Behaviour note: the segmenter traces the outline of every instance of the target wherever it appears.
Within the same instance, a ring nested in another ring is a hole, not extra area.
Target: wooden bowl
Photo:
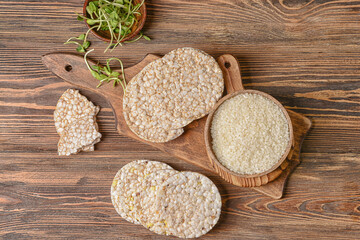
[[[146,20],[147,15],[145,1],[142,6],[141,6],[139,10],[141,14],[141,16],[137,15],[137,20],[138,20],[137,24],[134,24],[131,30],[131,33],[126,36],[121,42],[125,41],[130,40],[140,33],[140,31],[143,27]],[[109,31],[105,31],[101,30],[97,31],[93,29],[91,31],[95,36],[101,40],[106,42],[110,42],[111,40],[111,36]],[[89,15],[86,10],[87,5],[90,4],[88,3],[95,0],[85,0],[83,7],[83,15],[87,17],[89,17]],[[137,4],[142,2],[142,0],[133,0],[133,4]],[[85,19],[85,23],[90,29],[90,26]],[[117,33],[116,36],[118,35]]]
[[[287,157],[293,144],[294,139],[292,123],[288,113],[281,103],[271,96],[263,92],[255,90],[241,90],[229,94],[224,97],[216,104],[214,108],[208,116],[205,126],[204,133],[205,139],[206,149],[208,156],[213,163],[214,166],[221,176],[225,177],[227,179],[231,179],[231,176],[236,177],[249,179],[250,178],[255,178],[260,177],[272,172],[280,166],[284,161]],[[234,172],[230,170],[220,163],[215,154],[212,147],[212,143],[211,128],[213,117],[217,109],[227,100],[231,98],[240,94],[244,94],[245,93],[258,94],[268,99],[277,105],[282,111],[286,118],[289,130],[290,137],[285,151],[282,156],[275,165],[271,168],[264,172],[255,174],[241,174]],[[239,81],[241,84],[241,79]],[[230,86],[225,86],[228,88]]]

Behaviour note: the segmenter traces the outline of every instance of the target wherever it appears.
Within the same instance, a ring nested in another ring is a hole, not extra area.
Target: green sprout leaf
[[[90,41],[87,41],[82,45],[84,49],[86,49],[91,45]]]
[[[97,6],[93,3],[95,2],[90,2],[88,8],[89,6],[92,12],[96,12],[97,10]]]
[[[83,17],[84,16],[79,15],[77,16],[77,20],[82,21],[86,19]]]
[[[87,22],[89,25],[93,25],[97,23],[98,21],[99,20],[87,19]]]
[[[111,76],[117,77],[121,74],[118,72],[113,72],[112,71]]]
[[[101,80],[100,74],[98,72],[94,71],[91,72],[91,73],[93,77],[99,80]]]
[[[106,7],[104,8],[105,12],[107,12],[109,15],[112,11],[112,9],[108,7]]]
[[[76,49],[77,52],[81,53],[85,52],[85,50],[82,46],[78,46]]]
[[[107,59],[106,64],[106,66],[94,65],[90,66],[88,60],[87,62],[87,57],[90,52],[94,51],[94,49],[91,50],[84,54],[84,60],[87,67],[91,73],[93,77],[100,81],[97,87],[99,87],[105,82],[109,83],[109,82],[113,81],[113,86],[115,87],[118,83],[122,86],[124,93],[126,89],[126,82],[124,72],[123,65],[121,60],[117,58],[111,58]],[[110,67],[110,61],[114,60],[119,61],[121,69],[121,73],[119,72],[113,71]]]
[[[85,38],[85,34],[83,34],[79,35],[80,36],[76,39],[79,40],[84,40]]]
[[[93,11],[91,7],[89,6],[87,6],[86,9],[87,13],[91,16],[93,13]]]
[[[149,37],[145,35],[143,35],[143,38],[148,41],[151,41],[150,37]]]
[[[101,67],[97,65],[94,65],[90,67],[92,68],[92,69],[97,71],[101,71]]]
[[[70,44],[68,43],[76,44],[77,46],[76,51],[81,53],[86,52],[87,48],[91,45],[91,42],[86,40],[88,39],[87,38],[89,33],[95,26],[94,26],[90,28],[89,29],[85,34],[80,34],[79,37],[72,37],[67,40],[64,44]],[[81,43],[72,40],[78,40],[83,42]]]

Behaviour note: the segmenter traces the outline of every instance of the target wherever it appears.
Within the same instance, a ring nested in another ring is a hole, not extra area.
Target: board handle
[[[42,56],[42,61],[46,67],[50,70],[56,75],[76,87],[92,91],[102,95],[104,97],[109,101],[111,105],[121,105],[123,93],[121,86],[113,87],[113,83],[105,83],[98,87],[99,81],[93,77],[91,73],[87,67],[84,60],[82,56],[73,54],[61,53],[50,53]],[[151,54],[147,54],[142,61],[135,65],[124,70],[127,82],[134,77],[135,73],[139,72],[150,62],[155,60],[159,58],[158,56]],[[87,59],[90,65],[94,65],[97,63],[91,59]]]
[[[238,61],[233,55],[229,54],[225,54],[218,57],[217,61],[223,73],[226,92],[226,94],[230,94],[236,91],[240,90],[244,90],[244,88],[242,84],[242,80],[240,70],[240,66]]]
[[[92,91],[102,95],[106,98],[110,96],[117,99],[122,97],[122,91],[120,86],[115,88],[110,84],[104,84],[98,88],[99,81],[93,77],[91,73],[88,69],[82,56],[77,55],[73,54],[61,53],[51,53],[43,56],[42,61],[46,67],[54,73],[65,81],[75,86],[76,87]],[[88,61],[90,65],[94,65],[97,63],[90,59]]]
[[[224,75],[224,81],[227,92],[227,95],[240,90],[244,90],[242,83],[241,75],[240,70],[240,66],[237,59],[232,55],[226,54],[220,56],[217,60]],[[227,174],[223,175],[221,169],[216,171],[227,180],[233,184],[245,187],[251,187],[260,186],[268,183],[276,179],[283,171],[280,167],[267,174],[262,176],[252,177],[239,177]],[[278,190],[282,193],[282,189]]]

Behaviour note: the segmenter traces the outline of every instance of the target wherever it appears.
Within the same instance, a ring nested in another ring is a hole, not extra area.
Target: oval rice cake
[[[133,223],[140,224],[140,222],[135,219],[133,210],[134,204],[134,196],[140,187],[145,177],[151,173],[160,170],[169,169],[173,169],[165,163],[155,161],[145,160],[137,160],[129,163],[123,166],[117,173],[114,178],[111,188],[111,197],[114,207],[120,216],[126,220]]]
[[[144,123],[146,121],[145,116],[141,116],[137,115],[137,112],[142,112],[143,110],[138,108],[136,102],[140,99],[137,99],[141,96],[137,93],[143,91],[138,89],[138,85],[133,82],[137,82],[136,81],[138,73],[128,84],[123,100],[123,108],[124,118],[127,124],[134,134],[135,133],[138,137],[151,142],[167,142],[172,140],[180,136],[184,131],[182,128],[176,129],[165,130],[161,124],[154,118],[150,125],[140,125],[140,123]],[[162,59],[158,59],[148,64],[142,71],[144,71],[151,68],[156,62]],[[128,114],[129,111],[133,114]],[[128,107],[131,106],[131,109]]]
[[[224,87],[223,75],[221,70],[215,59],[211,56],[200,50],[191,48],[180,48],[172,51],[167,54],[162,58],[154,61],[149,64],[129,82],[124,97],[123,105],[124,117],[130,129],[141,138],[154,142],[164,142],[169,141],[181,135],[180,129],[193,121],[206,115],[211,110],[222,95]],[[171,130],[177,130],[177,134],[172,134],[172,137],[166,137],[166,133]]]
[[[215,225],[220,217],[221,209],[221,197],[215,184],[208,178],[201,174],[193,172],[182,172],[168,178],[157,191],[155,204],[151,207],[147,217],[147,222],[142,224],[158,234],[173,235],[182,238],[193,238],[201,236],[211,230]]]

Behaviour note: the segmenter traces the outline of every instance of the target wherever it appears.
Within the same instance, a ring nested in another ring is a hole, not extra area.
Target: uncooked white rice
[[[223,102],[214,114],[211,127],[212,147],[215,154],[220,163],[227,168],[235,172],[242,174],[253,174],[265,172],[273,167],[279,160],[284,153],[290,139],[289,128],[286,117],[279,106],[267,98],[258,94],[248,93],[244,93],[235,96]]]

